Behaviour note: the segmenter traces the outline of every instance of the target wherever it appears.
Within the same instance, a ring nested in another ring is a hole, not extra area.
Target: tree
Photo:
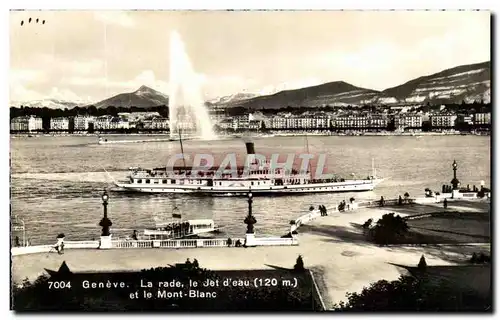
[[[386,245],[392,243],[399,243],[403,240],[409,229],[409,228],[405,220],[400,216],[393,213],[385,214],[378,220],[374,228],[371,229],[371,234],[372,238],[377,244]]]
[[[407,191],[404,195],[405,201],[405,203],[408,203],[409,199],[410,196],[408,192]]]
[[[303,259],[301,255],[299,255],[296,260],[296,264],[294,266],[294,270],[298,272],[302,272],[305,271]]]
[[[421,269],[425,269],[427,266],[426,261],[424,255],[422,255],[418,264],[418,268]]]
[[[457,292],[456,287],[451,286],[444,279],[437,279],[433,281],[429,281],[421,280],[411,276],[401,276],[398,280],[389,282],[390,281],[383,280],[373,283],[369,287],[365,287],[360,293],[347,293],[347,302],[342,302],[334,306],[333,310],[338,311],[352,311],[356,312],[379,311],[408,311],[412,312],[419,311],[484,311],[490,308],[492,301],[491,295],[484,297],[478,295],[472,292]]]

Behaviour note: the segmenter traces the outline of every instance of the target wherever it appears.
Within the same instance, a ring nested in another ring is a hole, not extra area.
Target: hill
[[[133,92],[129,93],[122,93],[94,104],[92,104],[98,108],[105,108],[109,106],[122,107],[130,107],[134,106],[140,108],[147,108],[159,106],[164,105],[168,105],[168,96],[160,92],[148,87],[143,85],[137,90]]]
[[[315,86],[292,90],[281,91],[272,95],[262,96],[257,97],[237,103],[238,105],[250,109],[260,108],[269,109],[277,109],[289,106],[296,107],[302,106],[309,107],[313,107],[325,104],[336,105],[361,104],[368,103],[380,93],[374,90],[357,87],[343,81],[336,81]]]
[[[283,91],[270,95],[260,96],[243,101],[229,102],[227,106],[239,106],[250,109],[280,109],[288,106],[297,107],[317,107],[325,104],[332,105],[362,105],[366,104],[385,105],[409,103],[429,103],[433,104],[446,103],[459,103],[463,101],[469,103],[482,100],[486,103],[490,102],[491,62],[487,62],[459,66],[430,75],[417,78],[395,87],[380,91],[357,87],[351,84],[341,81],[332,82],[319,85],[292,90]]]
[[[490,100],[491,62],[480,63],[460,66],[449,69],[430,75],[417,78],[395,87],[387,89],[381,92],[379,99],[388,98],[394,98],[397,102],[404,103],[423,103],[430,102],[431,104],[442,103],[459,103],[464,100],[468,103],[484,99],[486,103],[491,101]]]

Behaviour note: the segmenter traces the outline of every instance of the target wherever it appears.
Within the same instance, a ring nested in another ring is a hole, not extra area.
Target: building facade
[[[74,117],[74,130],[77,131],[87,131],[89,128],[91,123],[94,123],[95,117],[91,116],[86,116],[78,115]]]
[[[14,118],[11,120],[10,129],[11,131],[24,132],[40,131],[43,130],[43,125],[42,118],[33,116],[21,116],[23,117],[18,117]]]
[[[408,128],[412,128],[413,129],[422,127],[423,119],[421,115],[417,114],[399,114],[401,115],[396,115],[394,118],[395,129],[399,131],[403,131]]]
[[[431,126],[434,127],[453,128],[455,125],[457,117],[457,115],[449,114],[434,114],[436,115],[431,115],[430,118]]]
[[[58,117],[56,118],[51,118],[50,121],[50,129],[56,131],[65,131],[69,130],[69,119],[66,117]]]
[[[491,113],[478,113],[474,114],[474,124],[480,125],[491,124]]]

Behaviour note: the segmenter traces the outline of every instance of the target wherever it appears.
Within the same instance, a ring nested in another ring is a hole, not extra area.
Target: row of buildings
[[[86,131],[93,130],[97,131],[104,130],[115,130],[136,128],[158,130],[169,130],[169,123],[168,119],[161,117],[158,113],[144,112],[138,112],[129,117],[128,114],[119,114],[116,116],[105,115],[96,117],[84,115],[80,115],[73,117],[56,117],[50,119],[49,128],[53,131]],[[26,116],[22,117],[12,118],[10,126],[11,131],[20,131],[24,132],[39,131],[44,130],[42,118],[33,116]]]
[[[353,114],[333,116],[316,114],[296,116],[290,114],[278,115],[267,117],[261,114],[250,114],[231,117],[232,116],[210,115],[212,123],[222,130],[259,130],[263,129],[274,130],[301,130],[305,129],[318,130],[368,129],[385,130],[393,123],[393,130],[422,129],[424,121],[434,128],[454,128],[457,124],[476,125],[491,125],[491,113],[477,113],[469,115],[458,115],[447,113],[430,114],[408,113],[402,113],[397,115],[371,114]],[[117,116],[104,115],[97,117],[80,115],[75,117],[58,117],[50,119],[50,130],[57,131],[87,131],[92,130],[96,131],[125,129],[162,130],[167,131],[170,127],[169,119],[162,117],[157,112],[138,112],[136,113],[124,113]],[[44,129],[42,118],[31,116],[12,118],[10,127],[11,131],[22,132],[40,131]],[[176,127],[182,127],[182,129],[193,129],[195,125],[192,121],[184,123],[175,123]]]
[[[333,116],[323,115],[314,115],[310,116],[306,115],[299,116],[287,115],[278,115],[270,117],[266,117],[253,114],[234,117],[228,117],[222,120],[212,119],[221,129],[263,129],[276,130],[313,129],[317,130],[330,129],[378,129],[383,130],[388,128],[392,123],[394,130],[403,131],[409,129],[422,129],[424,122],[428,122],[431,127],[440,128],[454,128],[457,124],[478,125],[491,125],[491,113],[478,113],[471,115],[458,115],[447,113],[431,114],[405,113],[396,115],[370,114],[355,115],[355,114]]]

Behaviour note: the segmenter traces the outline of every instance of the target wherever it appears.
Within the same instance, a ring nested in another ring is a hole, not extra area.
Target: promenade
[[[188,258],[197,259],[202,267],[214,270],[263,269],[276,267],[292,268],[298,255],[303,255],[305,267],[311,269],[314,274],[327,308],[331,308],[335,302],[346,301],[345,292],[360,291],[365,286],[382,279],[396,280],[405,270],[397,267],[392,264],[416,265],[423,253],[428,265],[453,265],[465,262],[473,252],[490,252],[490,243],[420,245],[413,245],[380,247],[366,241],[357,225],[363,224],[369,218],[376,220],[386,213],[395,212],[403,216],[422,213],[442,211],[442,204],[402,206],[400,212],[397,207],[367,208],[346,212],[333,212],[328,216],[316,218],[299,228],[299,246],[271,246],[248,248],[222,247],[216,248],[168,249],[115,249],[107,250],[85,249],[68,249],[62,256],[55,253],[41,253],[12,256],[12,273],[13,281],[18,282],[27,277],[32,280],[44,273],[43,268],[55,270],[65,261],[71,270],[76,272],[99,271],[136,270],[184,262]],[[490,204],[486,201],[458,201],[449,203],[448,209],[465,212],[485,212]],[[255,227],[258,236],[258,223]]]

